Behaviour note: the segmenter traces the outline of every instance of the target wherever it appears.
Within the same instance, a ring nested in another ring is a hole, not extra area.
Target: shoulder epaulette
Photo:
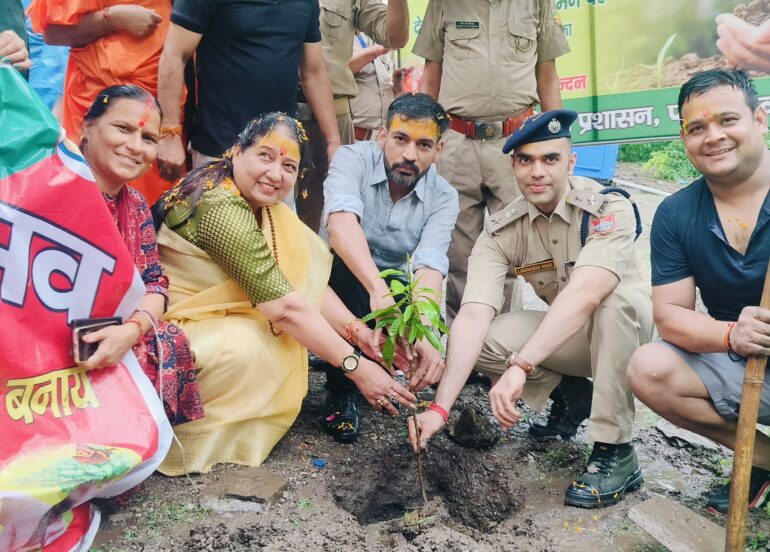
[[[607,207],[609,203],[609,199],[600,192],[576,188],[573,188],[568,194],[566,198],[566,202],[592,214],[599,217]]]
[[[519,197],[500,210],[488,216],[485,221],[485,227],[488,233],[493,233],[505,226],[525,216],[528,212],[526,200],[521,195]]]

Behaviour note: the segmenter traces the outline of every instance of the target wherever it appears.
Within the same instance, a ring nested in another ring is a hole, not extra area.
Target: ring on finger
[[[384,404],[385,400],[381,398],[376,400],[376,403],[381,406]]]

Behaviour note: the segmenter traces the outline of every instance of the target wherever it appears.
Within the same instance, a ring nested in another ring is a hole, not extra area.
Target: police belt
[[[354,127],[354,136],[356,140],[361,141],[366,141],[370,140],[374,132],[374,129],[368,129],[361,127]]]
[[[350,113],[349,97],[345,96],[334,98],[333,103],[336,117],[342,116]],[[307,103],[298,102],[295,116],[298,120],[306,122],[316,120],[310,107]]]
[[[469,120],[453,114],[451,114],[451,121],[450,128],[472,139],[481,140],[489,140],[501,138],[509,136],[519,128],[527,118],[534,114],[534,110],[531,106],[516,115],[501,121],[484,122]]]

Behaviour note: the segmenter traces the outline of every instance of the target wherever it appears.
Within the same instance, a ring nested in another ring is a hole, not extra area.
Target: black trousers
[[[360,318],[366,315],[371,311],[369,293],[340,258],[334,255],[329,284],[352,314]],[[343,392],[356,389],[355,385],[350,379],[346,377],[341,369],[326,363],[325,367],[327,379],[325,387],[332,392]],[[372,329],[376,323],[370,320],[369,325]],[[394,277],[390,277],[385,279],[389,281]]]

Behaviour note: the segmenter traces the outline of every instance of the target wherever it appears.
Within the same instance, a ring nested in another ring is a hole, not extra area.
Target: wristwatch
[[[354,346],[353,353],[343,358],[341,368],[345,373],[350,373],[354,371],[358,368],[361,355],[361,350]]]
[[[508,367],[515,366],[519,367],[524,372],[526,376],[530,376],[535,370],[535,366],[519,356],[517,352],[513,352],[508,358],[507,363]]]

